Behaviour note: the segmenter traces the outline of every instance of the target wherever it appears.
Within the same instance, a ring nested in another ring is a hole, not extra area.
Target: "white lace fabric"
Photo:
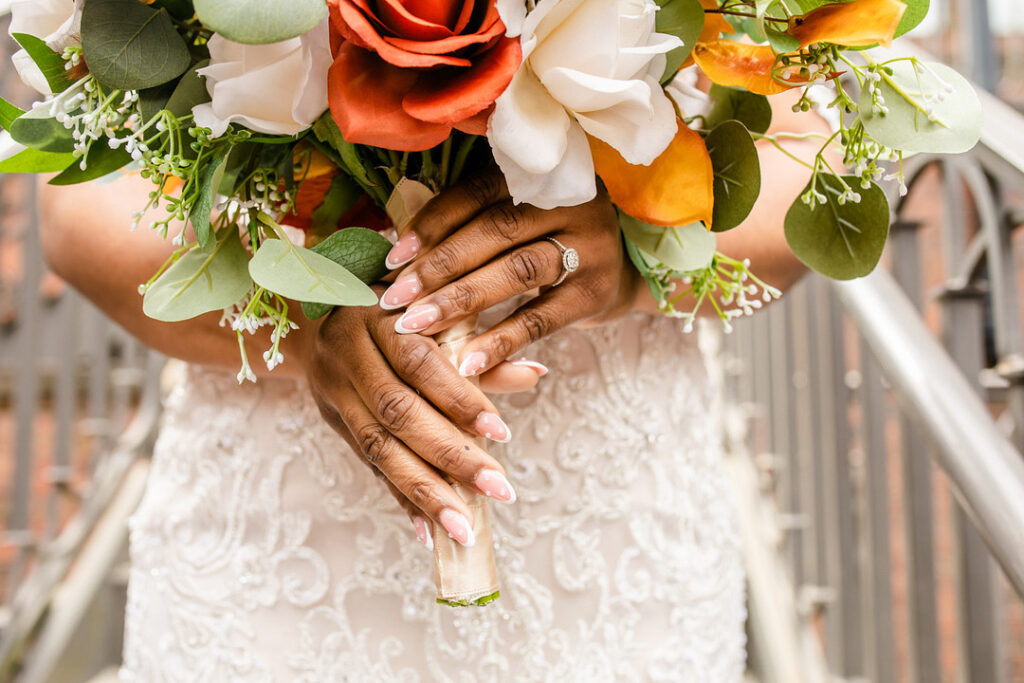
[[[531,348],[528,356],[552,368],[535,391],[495,401],[515,435],[511,444],[489,446],[506,467],[520,499],[513,505],[492,504],[502,599],[484,608],[455,609],[435,604],[431,556],[416,540],[407,517],[379,482],[322,420],[303,385],[277,379],[238,388],[231,373],[194,368],[170,397],[146,495],[131,524],[132,565],[122,679],[134,681],[410,681],[682,681],[735,683],[741,680],[745,659],[743,572],[738,538],[722,471],[719,435],[709,409],[713,391],[699,349],[676,321],[636,315],[596,329],[565,331]]]

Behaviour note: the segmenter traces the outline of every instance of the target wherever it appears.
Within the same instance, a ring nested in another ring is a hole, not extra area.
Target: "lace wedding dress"
[[[314,683],[338,681],[654,681],[735,682],[741,680],[745,658],[743,575],[739,543],[720,466],[721,450],[712,411],[713,389],[695,335],[684,335],[677,321],[636,315],[599,328],[565,331],[531,348],[529,355],[552,368],[536,390],[496,401],[515,434],[512,443],[489,447],[505,465],[520,499],[513,505],[492,504],[502,599],[484,608],[455,609],[435,604],[432,557],[416,540],[409,520],[380,483],[322,421],[307,392],[300,384],[275,379],[238,388],[232,373],[193,368],[168,401],[166,422],[155,452],[149,488],[131,526],[132,563],[122,678],[133,681],[298,681]]]

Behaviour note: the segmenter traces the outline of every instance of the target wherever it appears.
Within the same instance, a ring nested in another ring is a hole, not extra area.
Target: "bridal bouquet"
[[[749,271],[749,261],[716,252],[715,235],[743,223],[761,192],[757,140],[784,150],[786,140],[816,136],[770,131],[769,95],[801,89],[796,109],[834,108],[842,117],[813,159],[793,158],[811,169],[811,179],[786,216],[786,235],[793,252],[810,267],[835,279],[862,277],[876,267],[887,236],[890,209],[879,180],[902,182],[901,163],[907,153],[967,151],[980,137],[980,104],[968,83],[950,68],[909,58],[877,62],[864,48],[886,43],[916,26],[927,12],[928,0],[287,0],[13,0],[10,32],[23,48],[13,59],[18,73],[43,96],[26,111],[0,100],[0,172],[56,173],[52,184],[80,184],[124,169],[153,181],[149,204],[134,215],[136,225],[153,210],[162,212],[150,226],[173,239],[178,250],[142,289],[146,314],[173,322],[220,310],[243,346],[240,381],[255,378],[244,353],[245,333],[272,326],[268,367],[281,363],[280,341],[301,321],[293,302],[312,320],[336,306],[376,304],[370,284],[387,273],[388,233],[402,230],[420,206],[442,188],[496,163],[515,201],[551,209],[593,200],[601,182],[618,208],[627,250],[665,312],[691,321],[702,304],[712,306],[726,325],[780,294]],[[709,107],[693,108],[692,65],[713,82]],[[827,158],[838,149],[848,170],[835,168]],[[458,604],[486,601],[490,594],[457,597]]]

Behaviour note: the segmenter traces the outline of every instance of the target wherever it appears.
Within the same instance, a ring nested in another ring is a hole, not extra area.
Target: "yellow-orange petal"
[[[711,160],[702,137],[680,121],[678,132],[668,148],[649,166],[630,165],[612,147],[594,137],[589,139],[597,173],[605,184],[611,199],[619,208],[631,216],[653,225],[669,227],[684,226],[702,220],[710,229],[714,205],[713,186],[714,178]]]
[[[808,79],[799,76],[797,68],[782,69],[778,72],[787,78],[789,82],[782,82],[773,78],[772,71],[776,58],[773,49],[767,45],[752,45],[729,40],[721,40],[697,45],[693,55],[697,64],[713,83],[724,86],[740,87],[757,94],[768,95],[775,95],[795,87],[806,85]]]
[[[697,40],[697,44],[718,40],[722,34],[735,34],[735,28],[725,19],[723,15],[715,13],[706,13],[704,26],[702,32]],[[717,10],[719,6],[717,0],[699,0],[705,10]],[[695,61],[692,52],[680,68],[685,68],[693,65]]]
[[[898,0],[856,0],[852,2],[825,6],[792,20],[788,33],[799,40],[803,47],[818,42],[828,42],[851,47],[867,46],[877,44],[890,45],[907,6]]]

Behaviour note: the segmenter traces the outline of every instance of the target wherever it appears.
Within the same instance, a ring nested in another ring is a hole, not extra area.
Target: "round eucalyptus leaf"
[[[736,120],[742,123],[749,131],[759,134],[764,134],[770,127],[772,120],[772,109],[767,97],[741,89],[717,85],[713,85],[710,90],[710,97],[714,100],[714,105],[710,113],[706,118],[706,125],[711,128],[730,120]]]
[[[365,284],[372,284],[387,274],[388,270],[384,260],[393,246],[389,240],[376,231],[358,227],[352,227],[335,232],[322,242],[313,247],[312,251],[326,257],[345,268]],[[304,312],[309,319],[314,320],[328,313],[332,307],[325,304],[303,302],[302,307]]]
[[[88,0],[84,5],[81,23],[83,56],[93,76],[108,89],[129,90],[141,90],[161,85],[175,79],[187,70],[192,60],[188,48],[165,10],[156,10],[136,0]]]
[[[929,0],[901,0],[908,6],[895,33],[895,37],[901,36],[909,32],[915,28],[921,23],[928,13],[930,4]]]
[[[194,6],[197,16],[205,27],[235,42],[247,44],[265,44],[279,42],[305,34],[314,28],[327,16],[328,10],[325,0],[289,0],[285,2],[278,0],[194,0]]]
[[[237,231],[229,229],[218,240],[203,248],[196,248],[186,254],[158,278],[146,292],[143,303],[143,311],[151,318],[165,322],[176,322],[190,319],[203,314],[224,309],[239,301],[251,289],[252,281],[248,273],[249,254],[242,245]]]
[[[379,302],[376,294],[348,270],[326,257],[280,239],[269,239],[264,241],[249,263],[249,272],[253,280],[262,287],[279,295],[302,302],[349,306],[371,306]]]
[[[705,22],[705,11],[699,0],[658,0],[660,8],[656,15],[656,30],[660,33],[676,36],[683,42],[683,46],[670,51],[667,55],[667,64],[661,82],[666,83],[672,80],[692,51],[702,32]]]
[[[938,63],[916,64],[907,59],[888,63],[894,73],[890,76],[883,74],[882,80],[876,86],[883,96],[889,112],[883,115],[873,110],[871,93],[865,87],[859,102],[860,115],[866,130],[876,141],[888,147],[908,152],[957,154],[971,150],[980,139],[982,123],[982,111],[979,98],[967,80],[951,68]],[[928,118],[927,111],[932,111],[934,121]]]
[[[842,179],[862,197],[859,202],[848,201],[839,203],[844,189],[839,179],[831,175],[818,175],[816,185],[817,191],[825,195],[825,200],[812,208],[798,198],[788,212],[785,221],[785,235],[792,252],[808,267],[828,277],[838,280],[849,280],[867,275],[876,267],[884,249],[888,233],[890,213],[888,201],[883,190],[874,183],[867,190],[860,188],[860,177],[846,176]],[[810,190],[811,184],[804,191]]]
[[[760,194],[761,188],[761,171],[759,158],[756,147],[747,129],[737,121],[728,121],[716,127],[707,137],[705,142],[711,159],[714,172],[714,202],[712,228],[715,232],[725,232],[741,224],[751,212]]]
[[[71,131],[54,119],[49,117],[43,112],[30,111],[11,123],[9,133],[16,142],[38,151],[56,153],[70,153],[74,151],[74,139]],[[105,140],[95,143],[105,145]]]
[[[624,233],[637,247],[657,261],[678,272],[689,272],[706,267],[714,256],[716,248],[716,239],[714,233],[710,232],[699,222],[687,226],[668,228],[651,225],[622,213],[620,217],[620,225]]]

